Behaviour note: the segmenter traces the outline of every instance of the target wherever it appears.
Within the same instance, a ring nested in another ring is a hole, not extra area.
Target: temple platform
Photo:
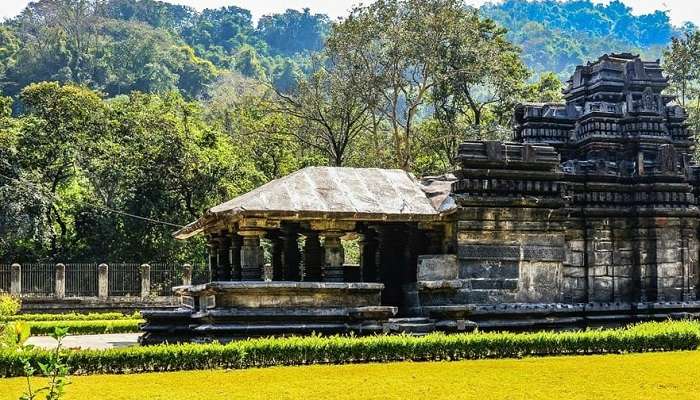
[[[176,287],[175,291],[182,299],[182,307],[176,310],[160,310],[144,311],[143,315],[147,322],[142,329],[145,333],[139,341],[143,344],[153,344],[167,342],[223,342],[250,337],[318,334],[342,334],[351,332],[358,335],[380,333],[389,329],[387,322],[398,313],[396,307],[381,306],[381,292],[385,285],[377,283],[268,282],[244,282],[213,282],[202,285]]]

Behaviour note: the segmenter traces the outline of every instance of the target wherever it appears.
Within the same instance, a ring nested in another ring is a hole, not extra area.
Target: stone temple
[[[242,337],[291,334],[462,331],[478,326],[482,329],[526,329],[595,326],[700,314],[700,302],[696,302],[698,257],[698,206],[695,195],[700,189],[700,169],[691,162],[694,145],[684,110],[662,91],[669,86],[658,61],[647,62],[632,54],[610,54],[577,69],[564,90],[565,104],[523,104],[516,108],[513,142],[471,141],[461,144],[457,157],[460,167],[451,175],[420,179],[400,170],[309,167],[211,209],[197,221],[175,233],[179,240],[203,233],[208,239],[213,283],[177,288],[184,306],[176,311],[147,311],[142,342],[231,340]],[[359,265],[346,265],[341,238],[359,237]]]

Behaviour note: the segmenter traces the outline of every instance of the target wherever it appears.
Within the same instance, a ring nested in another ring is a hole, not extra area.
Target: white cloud
[[[231,0],[165,0],[174,3],[188,5],[198,9],[211,8],[234,5],[251,10],[255,19],[266,14],[281,12],[288,8],[297,9],[309,8],[316,13],[325,13],[334,18],[346,15],[350,8],[363,0]],[[658,9],[670,11],[670,15],[674,24],[678,25],[688,20],[700,25],[700,1],[694,0],[623,0],[624,3],[633,8],[636,14],[648,13]],[[16,15],[28,4],[30,0],[0,0],[0,17],[8,18]],[[487,2],[487,0],[465,0],[469,3],[477,6]],[[595,2],[606,3],[612,0],[594,0]],[[364,3],[369,3],[373,0],[364,0]]]

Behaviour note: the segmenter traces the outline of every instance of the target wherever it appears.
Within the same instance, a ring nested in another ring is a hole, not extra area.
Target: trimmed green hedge
[[[77,335],[101,334],[110,333],[125,333],[138,332],[140,324],[145,322],[140,319],[124,319],[122,320],[88,320],[44,321],[25,321],[30,327],[32,335],[47,335],[53,333],[56,327],[67,328],[71,335]]]
[[[106,320],[114,320],[139,319],[140,315],[138,312],[130,315],[128,315],[121,313],[112,312],[110,313],[94,313],[84,314],[74,313],[52,314],[20,314],[9,316],[0,316],[0,322],[25,321],[83,321]]]
[[[300,365],[330,363],[337,364],[367,362],[452,360],[576,354],[591,354],[686,350],[697,349],[700,342],[700,324],[692,322],[645,323],[625,329],[554,333],[544,332],[520,334],[510,333],[481,333],[446,335],[438,334],[416,337],[404,335],[360,337],[301,337],[253,339],[226,344],[193,344],[134,347],[124,349],[64,351],[63,355],[72,374],[123,373],[230,368],[234,369],[283,365]],[[0,376],[22,376],[22,357],[26,357],[36,364],[47,361],[50,353],[44,350],[0,351]]]

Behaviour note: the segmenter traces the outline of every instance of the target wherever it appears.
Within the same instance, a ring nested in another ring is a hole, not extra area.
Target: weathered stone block
[[[565,257],[565,251],[563,247],[551,247],[539,246],[525,245],[523,248],[522,260],[541,261],[564,261]]]
[[[613,261],[612,255],[612,251],[596,251],[589,256],[589,261],[593,263],[591,264],[597,266],[606,265],[611,265]]]
[[[566,265],[564,265],[562,272],[563,272],[563,276],[566,278],[582,278],[586,276],[586,267],[574,267]]]
[[[418,257],[417,274],[417,281],[454,280],[459,278],[459,269],[456,255],[424,255]]]
[[[493,279],[497,278],[508,279],[517,279],[519,276],[519,265],[517,261],[480,261],[462,260],[460,263],[460,278],[466,279],[469,278],[488,278]]]
[[[520,260],[520,248],[517,246],[482,245],[460,245],[458,251],[459,258],[463,260],[468,260],[472,259],[481,260]]]
[[[566,253],[566,257],[565,264],[572,266],[579,267],[584,266],[584,253],[581,251],[567,251]]]
[[[471,285],[472,289],[477,290],[485,289],[506,290],[513,290],[517,289],[518,285],[518,280],[516,279],[501,280],[495,279],[471,279]]]

